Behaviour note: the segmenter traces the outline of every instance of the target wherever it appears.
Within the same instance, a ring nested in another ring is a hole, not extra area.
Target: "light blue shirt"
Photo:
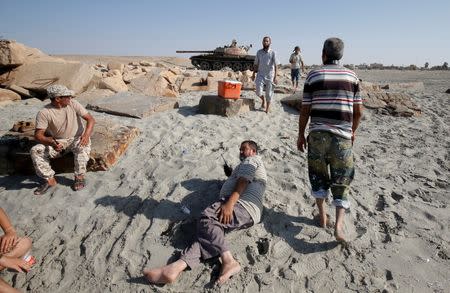
[[[267,80],[273,80],[275,71],[275,67],[277,66],[277,60],[275,51],[269,48],[268,52],[263,49],[258,50],[254,63],[254,64],[258,66],[257,78],[259,76]]]

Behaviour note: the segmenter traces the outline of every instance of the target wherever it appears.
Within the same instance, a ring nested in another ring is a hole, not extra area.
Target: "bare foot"
[[[241,268],[240,264],[235,260],[233,260],[233,261],[225,263],[222,266],[221,273],[217,281],[217,283],[221,285],[231,278],[231,277],[239,272]]]
[[[343,235],[343,231],[341,230],[336,229],[334,233],[334,235],[337,241],[343,243],[347,242],[346,241]]]
[[[158,284],[162,284],[173,283],[181,272],[188,266],[183,260],[178,260],[178,261],[160,268],[150,269],[144,269],[143,274],[148,279],[150,283]]]
[[[331,228],[334,226],[330,217],[329,214],[324,214],[324,218],[323,216],[322,218],[320,214],[318,214],[314,216],[314,220],[317,224],[319,227],[326,228]]]

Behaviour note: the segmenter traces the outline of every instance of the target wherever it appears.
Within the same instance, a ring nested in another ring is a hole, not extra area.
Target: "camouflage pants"
[[[354,168],[353,161],[352,144],[351,140],[339,136],[325,131],[315,131],[310,133],[308,140],[308,167],[309,177],[312,189],[312,195],[316,198],[327,198],[330,189],[333,196],[333,204],[338,207],[349,208],[350,206],[348,199],[350,184],[354,177]]]
[[[64,154],[68,152],[73,152],[74,156],[74,164],[75,168],[74,172],[75,176],[82,175],[86,174],[86,169],[87,163],[89,159],[90,149],[91,145],[89,140],[88,146],[79,147],[80,137],[75,137],[77,138],[58,139],[58,142],[64,146],[64,151],[58,152],[51,146],[47,146],[42,144],[38,144],[31,148],[31,156],[36,173],[40,177],[46,180],[53,177],[55,173],[52,169],[50,165],[50,159],[60,157]]]

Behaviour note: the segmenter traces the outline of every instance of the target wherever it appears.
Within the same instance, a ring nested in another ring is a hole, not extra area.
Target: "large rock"
[[[104,78],[100,81],[99,86],[100,89],[108,89],[117,93],[118,92],[124,92],[128,91],[128,87],[123,80],[121,75],[114,75],[116,76],[112,76]]]
[[[14,84],[13,84],[9,86],[8,85],[8,89],[18,94],[23,97],[30,98],[34,98],[36,97],[34,93],[29,91],[30,90],[25,89]]]
[[[180,92],[201,91],[209,90],[208,89],[207,80],[203,78],[200,76],[192,76],[190,77],[185,77],[182,82],[180,88]]]
[[[46,61],[44,62],[25,64],[13,70],[12,75],[13,79],[9,83],[34,91],[46,92],[45,91],[47,87],[53,84],[62,84],[75,91],[75,93],[79,93],[85,90],[94,75],[94,70],[89,65],[76,62],[60,62]]]
[[[301,110],[302,100],[302,95],[301,93],[297,93],[290,96],[285,97],[281,99],[281,103],[288,106],[293,108],[299,111]]]
[[[81,104],[86,106],[87,104],[95,102],[103,98],[111,96],[115,94],[115,92],[111,90],[107,89],[91,89],[89,90],[84,92],[76,96],[76,100],[78,100]]]
[[[107,69],[110,70],[120,70],[118,71],[122,74],[124,70],[125,65],[122,63],[117,62],[113,61],[107,64]]]
[[[225,99],[221,97],[213,95],[205,95],[201,97],[199,104],[199,113],[204,114],[211,114],[220,115],[228,117],[234,116],[243,113],[250,111],[255,109],[255,103],[254,99],[247,98],[231,99]]]
[[[406,117],[417,116],[421,114],[421,110],[419,106],[412,100],[411,96],[405,93],[396,93],[374,92],[368,92],[367,97],[363,99],[363,103],[366,108],[377,109],[384,109],[389,115]]]
[[[52,60],[61,60],[63,59],[51,57],[45,54],[41,51],[35,48],[31,48],[24,45],[11,40],[0,40],[0,68],[4,67],[9,68],[16,67],[22,65],[26,63],[30,63],[39,61]]]
[[[139,130],[134,127],[122,126],[106,120],[98,120],[94,128],[93,134],[91,138],[91,148],[90,159],[87,166],[88,171],[104,171],[108,170],[116,163],[126,150],[131,142],[139,135]],[[29,152],[32,146],[36,144],[33,136],[34,132],[34,128],[28,128],[22,132],[17,132],[11,131],[0,138],[0,174],[19,174],[30,175],[35,173]],[[59,173],[70,173],[74,171],[73,159],[73,155],[69,154],[59,158],[51,160],[51,164],[54,170]]]
[[[0,88],[0,103],[5,102],[10,102],[18,100],[21,100],[21,96],[15,92],[7,89],[4,89]]]
[[[87,108],[95,111],[108,113],[114,115],[131,117],[136,118],[143,118],[157,112],[167,111],[179,107],[177,99],[157,97],[145,96],[137,94],[127,93],[121,93],[113,96],[107,97],[97,101],[95,101],[87,105]]]
[[[178,91],[176,86],[170,83],[165,77],[160,75],[163,70],[159,68],[156,70],[148,73],[141,77],[136,78],[131,80],[129,86],[130,91],[139,94],[150,96],[178,97]]]

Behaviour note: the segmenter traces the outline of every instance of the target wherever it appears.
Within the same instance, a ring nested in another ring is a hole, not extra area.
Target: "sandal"
[[[56,188],[56,185],[51,185],[47,182],[46,182],[40,186],[34,191],[34,195],[42,195],[55,188]]]
[[[82,178],[75,178],[74,183],[72,187],[74,191],[78,191],[82,189],[86,186],[86,181],[84,177]]]

